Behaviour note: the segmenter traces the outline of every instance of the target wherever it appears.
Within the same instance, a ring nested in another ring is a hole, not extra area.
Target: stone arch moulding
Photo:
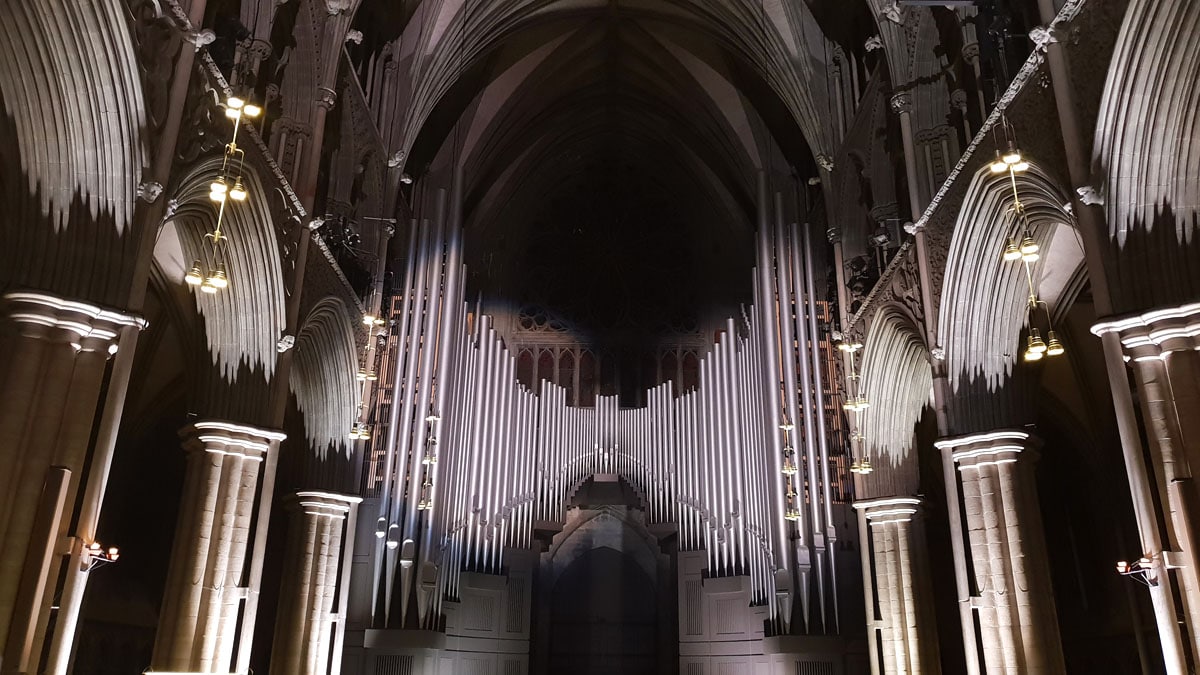
[[[945,354],[951,384],[954,389],[967,382],[983,379],[989,391],[997,390],[1011,375],[1019,353],[1018,344],[1021,332],[1029,320],[1028,304],[1029,288],[1023,265],[1003,260],[1002,253],[1009,237],[1013,235],[1009,212],[1013,205],[1013,188],[1008,173],[994,174],[984,165],[973,177],[953,227],[940,294],[933,299],[938,306],[938,336]],[[1063,206],[1068,200],[1056,181],[1037,165],[1017,176],[1017,190],[1033,230],[1032,235],[1044,252],[1057,232],[1062,227],[1073,227],[1073,219]],[[1043,259],[1032,265],[1031,271],[1036,284],[1044,276],[1047,262]]]
[[[278,342],[285,326],[285,295],[281,256],[263,183],[252,165],[246,163],[242,180],[248,193],[248,200],[226,207],[221,223],[222,232],[228,239],[223,243],[220,258],[225,263],[230,282],[228,287],[213,295],[195,293],[196,308],[204,320],[207,343],[212,360],[227,381],[235,382],[241,364],[261,373],[264,380],[269,380],[274,373]],[[214,268],[218,260],[207,234],[213,230],[217,216],[215,205],[208,197],[209,185],[221,168],[222,156],[214,156],[200,161],[183,174],[173,195],[174,211],[166,222],[174,226],[185,267],[196,259],[207,269]]]
[[[861,374],[861,392],[872,405],[860,413],[861,431],[872,454],[888,459],[892,467],[906,461],[911,449],[914,429],[926,404],[930,401],[932,388],[932,371],[927,351],[916,327],[901,308],[887,304],[874,316],[865,342]]]
[[[355,336],[350,326],[354,325],[354,318],[340,299],[326,298],[316,304],[303,323],[297,339],[294,366],[289,384],[304,420],[305,434],[311,450],[322,457],[330,450],[348,452],[347,432],[357,418],[361,389],[356,377],[357,359]]]

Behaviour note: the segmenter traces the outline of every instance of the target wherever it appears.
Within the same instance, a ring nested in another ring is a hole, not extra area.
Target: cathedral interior
[[[932,675],[1200,673],[1200,491],[1189,468],[1200,442],[1200,0],[0,0],[0,675],[216,674],[327,675]]]

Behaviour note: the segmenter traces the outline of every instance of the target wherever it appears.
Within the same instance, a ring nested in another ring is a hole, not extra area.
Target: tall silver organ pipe
[[[754,303],[726,322],[708,353],[698,359],[699,384],[686,389],[670,379],[646,392],[641,408],[622,408],[617,396],[596,396],[592,407],[579,407],[578,378],[571,389],[543,380],[532,392],[517,380],[517,358],[489,317],[466,303],[462,247],[461,176],[456,175],[448,211],[443,191],[434,220],[413,221],[400,317],[392,325],[398,334],[392,403],[381,459],[380,506],[374,566],[375,626],[440,628],[444,601],[458,599],[463,571],[501,575],[508,550],[533,548],[535,529],[563,522],[580,486],[596,474],[618,474],[637,495],[648,523],[675,524],[681,551],[706,551],[709,576],[748,576],[755,602],[768,606],[777,631],[788,629],[789,594],[799,590],[802,625],[829,631],[836,621],[826,622],[825,611],[836,591],[832,555],[825,542],[832,539],[831,480],[815,315],[811,249],[794,226],[784,226],[782,199],[768,201],[765,178],[760,178]],[[817,594],[811,611],[806,597]]]

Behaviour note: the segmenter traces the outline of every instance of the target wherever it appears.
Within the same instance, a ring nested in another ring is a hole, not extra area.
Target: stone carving
[[[352,29],[348,31],[345,37],[345,42],[349,43],[351,42],[357,45],[361,45],[364,37],[361,31]]]
[[[835,166],[833,160],[829,155],[820,152],[815,159],[818,165],[824,170],[828,172],[832,172]]]
[[[1104,197],[1100,190],[1093,186],[1082,186],[1075,189],[1081,203],[1091,206],[1100,206],[1104,205],[1105,201]]]
[[[883,49],[884,47],[881,37],[878,34],[866,40],[864,47],[867,52],[870,52]]]
[[[295,335],[285,334],[281,338],[277,343],[277,350],[279,353],[283,353],[293,348],[295,344]]]
[[[1030,31],[1029,36],[1035,47],[1035,50],[1043,52],[1047,49],[1050,44],[1059,42],[1058,36],[1055,30],[1051,27],[1043,27],[1039,26]]]
[[[142,201],[146,203],[151,204],[155,202],[163,192],[163,187],[160,183],[153,181],[144,181],[137,186],[137,197]]]
[[[890,100],[891,109],[897,114],[902,114],[911,112],[913,103],[911,93],[907,92],[901,92],[892,96]]]
[[[903,15],[903,10],[900,6],[898,0],[894,0],[890,6],[884,8],[881,13],[886,20],[901,26],[904,24]]]
[[[204,30],[191,32],[186,35],[185,39],[194,45],[196,53],[202,48],[216,41],[216,35],[212,30],[208,29],[202,29]]]

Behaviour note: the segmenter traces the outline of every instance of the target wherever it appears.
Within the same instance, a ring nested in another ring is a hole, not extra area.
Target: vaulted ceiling
[[[747,1],[586,0],[548,3],[364,3],[355,24],[365,35],[353,58],[393,58],[413,75],[406,114],[396,116],[381,132],[407,151],[406,168],[419,179],[414,204],[422,201],[421,188],[444,186],[449,164],[462,161],[466,177],[467,258],[474,290],[517,303],[535,303],[598,332],[625,332],[672,317],[700,316],[719,307],[725,313],[749,297],[757,175],[765,169],[775,189],[794,196],[799,177],[816,175],[813,156],[830,150],[825,64],[835,48],[806,4]],[[867,10],[848,3],[820,3],[821,21],[849,33]],[[422,113],[419,97],[432,101]]]

